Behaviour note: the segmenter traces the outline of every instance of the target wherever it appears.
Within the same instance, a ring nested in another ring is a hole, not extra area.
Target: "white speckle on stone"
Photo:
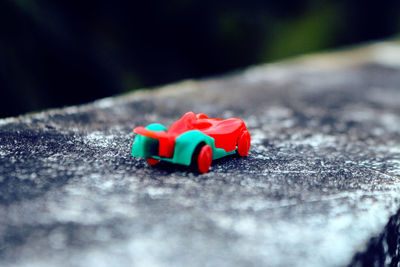
[[[380,64],[392,67],[400,67],[400,46],[399,44],[391,43],[386,43],[384,42],[374,46],[373,53],[374,60]]]
[[[86,136],[85,143],[92,146],[106,148],[114,145],[115,147],[116,145],[114,142],[115,138],[114,135],[105,135],[103,132],[95,131],[96,132],[92,132]]]
[[[229,110],[225,110],[222,114],[222,118],[232,118],[234,115],[233,111]]]
[[[110,108],[111,107],[115,106],[115,100],[114,98],[108,97],[109,98],[104,98],[96,101],[95,100],[94,105],[102,109]]]
[[[8,118],[0,119],[0,126],[6,125],[10,123],[18,121],[17,120],[17,118],[16,118],[10,117],[12,118]]]
[[[400,117],[390,113],[383,113],[380,118],[380,120],[379,120],[382,124],[389,132],[400,133]]]
[[[293,137],[290,141],[291,144],[300,145],[308,145],[313,147],[328,146],[333,146],[335,145],[337,141],[337,137],[321,134],[314,134],[309,137],[304,138],[296,135],[293,135]]]
[[[287,67],[289,66],[284,67],[268,65],[263,65],[265,66],[260,66],[251,68],[245,71],[243,75],[246,80],[251,83],[270,82],[283,84],[290,81],[292,79],[291,74],[291,69]]]
[[[160,187],[156,188],[154,187],[150,187],[146,189],[147,194],[152,198],[154,199],[156,198],[160,198],[165,197],[172,193],[172,190],[168,188],[164,188]]]
[[[65,246],[66,238],[64,234],[60,231],[59,230],[55,230],[51,232],[49,236],[50,245],[55,249],[60,250],[58,249],[63,249]]]

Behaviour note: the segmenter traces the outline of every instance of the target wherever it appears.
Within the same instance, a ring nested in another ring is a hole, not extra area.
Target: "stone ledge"
[[[375,44],[349,51],[311,56],[283,62],[253,67],[238,73],[217,78],[177,83],[152,91],[142,91],[122,96],[100,100],[90,104],[0,120],[0,256],[4,265],[26,266],[30,265],[61,266],[192,265],[338,266],[360,263],[375,238],[386,234],[390,217],[396,214],[400,205],[400,58],[391,51],[400,51],[400,46],[393,42]],[[244,119],[251,132],[253,144],[248,158],[231,157],[214,162],[210,172],[204,175],[197,175],[187,168],[165,164],[155,168],[148,167],[143,160],[130,157],[129,152],[133,138],[132,127],[158,121],[168,126],[188,109],[224,118],[234,116]],[[382,252],[385,262],[398,261],[398,253]]]

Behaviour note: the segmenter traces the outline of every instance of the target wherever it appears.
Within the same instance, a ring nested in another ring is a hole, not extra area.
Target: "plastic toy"
[[[225,119],[210,118],[204,114],[196,114],[192,112],[188,112],[182,116],[182,118],[172,124],[169,129],[160,124],[151,124],[146,127],[136,127],[133,132],[137,134],[133,143],[131,155],[133,156],[146,158],[149,165],[155,165],[161,160],[177,164],[181,164],[187,166],[192,165],[196,167],[200,173],[206,173],[209,169],[213,160],[237,153],[241,156],[247,156],[250,147],[251,139],[250,135],[243,121],[237,118]]]

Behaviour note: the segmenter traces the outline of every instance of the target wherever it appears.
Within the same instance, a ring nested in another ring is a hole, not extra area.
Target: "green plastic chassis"
[[[225,156],[235,154],[236,150],[227,152],[223,149],[215,147],[215,142],[213,138],[204,134],[196,129],[191,131],[187,131],[176,138],[174,152],[172,158],[164,158],[158,156],[158,140],[140,135],[137,135],[132,146],[132,150],[131,155],[136,157],[151,158],[162,160],[176,164],[180,164],[188,166],[191,164],[192,155],[199,144],[203,143],[211,146],[212,150],[213,160],[221,158]],[[150,124],[145,128],[152,131],[167,131],[166,127],[160,124]]]

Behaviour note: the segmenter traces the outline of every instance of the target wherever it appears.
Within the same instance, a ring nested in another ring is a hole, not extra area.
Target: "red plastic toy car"
[[[133,130],[137,135],[132,147],[132,156],[145,157],[150,165],[155,165],[161,160],[188,166],[192,164],[196,166],[200,173],[206,173],[209,169],[213,160],[229,155],[237,153],[241,156],[247,156],[251,142],[251,137],[243,121],[237,118],[225,119],[210,118],[204,114],[196,114],[192,112],[188,112],[180,119],[171,125],[169,129],[160,124],[151,124],[146,127],[137,127]]]

